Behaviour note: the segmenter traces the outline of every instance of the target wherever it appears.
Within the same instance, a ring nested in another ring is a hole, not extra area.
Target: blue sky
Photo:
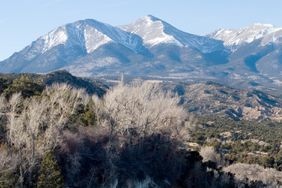
[[[114,25],[119,25],[128,23],[133,21],[140,17],[151,14],[162,19],[187,32],[198,34],[205,34],[213,31],[219,28],[236,28],[245,26],[255,22],[270,23],[278,26],[282,26],[282,1],[280,0],[0,0],[0,60],[4,59],[28,45],[37,38],[60,25],[82,19],[91,18]]]

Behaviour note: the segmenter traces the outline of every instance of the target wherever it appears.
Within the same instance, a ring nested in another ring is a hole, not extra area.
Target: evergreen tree
[[[51,188],[49,187],[55,188],[59,188],[63,187],[63,177],[61,173],[59,165],[58,165],[53,153],[52,152],[48,152],[45,156],[42,161],[41,166],[40,172],[38,180],[37,185],[38,188]]]

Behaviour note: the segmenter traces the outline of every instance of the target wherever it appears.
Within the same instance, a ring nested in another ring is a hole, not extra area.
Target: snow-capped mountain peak
[[[165,25],[163,21],[151,15],[147,15],[147,16],[141,18],[136,21],[135,22],[125,26],[122,26],[122,30],[123,29],[132,33],[134,33],[142,37],[145,44],[149,46],[152,46],[157,45],[161,43],[171,43],[182,46],[180,45],[183,45],[172,36],[166,33],[165,32]]]
[[[239,29],[220,29],[213,33],[208,36],[225,42],[223,43],[227,46],[236,46],[248,43],[250,43],[258,39],[263,39],[265,36],[269,39],[271,38],[271,40],[266,40],[262,43],[263,45],[270,42],[275,42],[273,37],[269,37],[271,35],[282,30],[282,28],[277,28],[270,24],[255,23],[255,24],[250,25],[250,26]]]

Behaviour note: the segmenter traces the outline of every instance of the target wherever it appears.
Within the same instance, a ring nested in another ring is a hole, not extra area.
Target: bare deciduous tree
[[[251,181],[261,181],[267,185],[267,187],[280,187],[282,183],[282,172],[271,168],[265,168],[262,166],[255,164],[251,164],[237,163],[224,168],[222,169],[226,172],[229,172],[235,174],[235,177],[240,180],[247,180],[247,179]]]
[[[0,96],[0,113],[4,113],[3,112],[7,107],[7,100],[4,98],[6,97]]]
[[[211,161],[217,163],[215,164],[219,165],[223,162],[221,162],[221,158],[220,154],[217,153],[213,147],[209,146],[205,146],[200,149],[200,154],[203,158],[203,162]]]
[[[13,95],[10,101],[11,109],[8,126],[9,133],[8,137],[11,143],[17,148],[22,150],[25,149],[29,152],[30,150],[33,155],[35,146],[42,152],[52,149],[57,145],[60,133],[67,122],[69,117],[74,113],[80,104],[88,104],[89,98],[83,90],[78,90],[66,85],[54,85],[44,91],[41,97],[33,98],[24,104],[23,110],[19,113],[17,111],[17,106],[20,102],[21,98],[19,94]],[[36,139],[40,136],[40,140]]]
[[[187,117],[187,113],[182,107],[178,105],[179,101],[179,97],[175,96],[168,92],[166,93],[162,91],[161,86],[157,84],[145,83],[136,83],[129,85],[118,85],[108,92],[104,98],[104,105],[106,111],[115,122],[115,131],[119,131],[123,134],[128,134],[130,130],[134,129],[140,134],[144,136],[152,133],[169,132],[171,133],[179,131],[178,128],[185,126],[185,121]]]
[[[38,158],[42,157],[46,152],[55,148],[58,144],[64,127],[68,121],[70,116],[75,113],[77,109],[80,105],[84,105],[88,103],[90,98],[83,90],[74,89],[67,85],[55,85],[45,89],[45,90],[40,97],[34,97],[30,99],[26,99],[24,103],[20,94],[14,94],[9,101],[10,111],[8,114],[8,123],[7,127],[8,131],[7,136],[10,144],[19,152],[22,159],[21,163],[23,169],[29,168],[30,173],[38,161]],[[18,110],[19,103],[23,105],[21,110]]]

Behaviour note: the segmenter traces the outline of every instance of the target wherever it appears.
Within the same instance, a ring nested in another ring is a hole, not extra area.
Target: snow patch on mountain
[[[273,43],[282,43],[282,28],[279,29],[279,28],[276,29],[278,30],[274,32],[267,35],[262,38],[261,44],[264,46],[272,42]]]
[[[59,27],[59,28],[50,32],[46,35],[41,37],[40,39],[44,41],[43,50],[42,48],[42,53],[46,52],[47,51],[52,48],[61,44],[65,44],[68,39],[68,36],[66,31],[66,27],[64,25],[63,27]]]
[[[142,39],[138,36],[134,34],[124,31],[117,27],[112,26],[108,24],[102,23],[95,20],[89,19],[88,20],[80,21],[83,25],[84,23],[86,47],[87,51],[91,52],[98,48],[100,46],[105,44],[109,42],[112,42],[120,44],[136,52],[138,52],[140,48],[141,45],[142,47]]]
[[[95,28],[88,26],[87,25],[84,31],[85,42],[85,46],[88,54],[94,51],[101,46],[108,43],[108,42],[113,41],[110,38],[99,31]]]

